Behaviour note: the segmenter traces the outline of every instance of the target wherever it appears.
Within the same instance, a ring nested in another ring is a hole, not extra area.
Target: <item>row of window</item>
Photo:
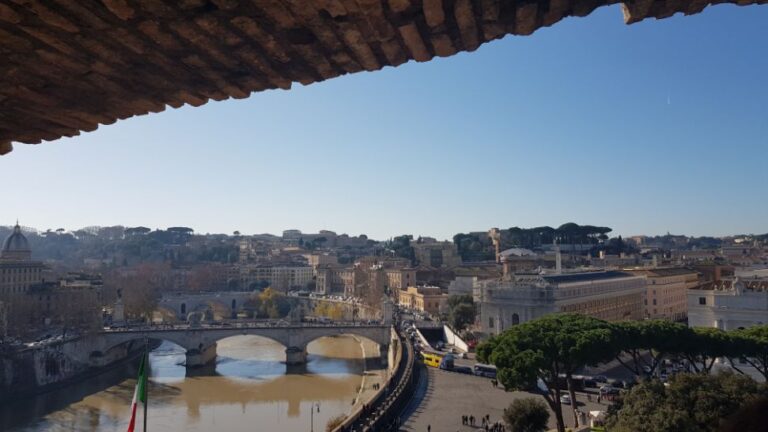
[[[27,287],[25,286],[13,286],[9,288],[5,287],[1,288],[0,291],[4,294],[17,294],[25,292]]]
[[[39,273],[41,270],[37,268],[21,267],[23,268],[4,268],[0,269],[0,275],[7,275],[22,274],[35,273]]]
[[[39,279],[39,276],[33,275],[17,275],[7,276],[4,278],[0,279],[0,284],[10,283],[23,282],[31,282]]]

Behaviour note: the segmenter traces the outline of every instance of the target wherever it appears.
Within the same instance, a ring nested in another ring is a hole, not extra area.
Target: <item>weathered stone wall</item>
[[[11,142],[37,143],[94,130],[101,124],[186,104],[198,106],[212,100],[247,97],[253,92],[276,88],[289,89],[294,82],[308,84],[350,73],[376,70],[414,60],[421,62],[477,49],[480,45],[508,34],[529,35],[542,26],[549,26],[568,16],[586,16],[600,6],[615,4],[617,0],[239,0],[50,0],[9,0],[0,4],[0,155],[12,151]],[[716,3],[763,4],[768,0],[627,0],[624,4],[625,21],[630,24],[649,17],[666,18],[678,12],[695,14]]]
[[[49,389],[64,385],[86,376],[98,373],[104,368],[125,360],[134,354],[141,351],[142,346],[136,346],[126,345],[113,350],[102,357],[89,361],[88,355],[91,351],[84,345],[89,342],[82,340],[60,344],[54,344],[34,349],[28,349],[12,352],[4,352],[0,357],[0,402],[11,397],[15,398],[33,395]]]

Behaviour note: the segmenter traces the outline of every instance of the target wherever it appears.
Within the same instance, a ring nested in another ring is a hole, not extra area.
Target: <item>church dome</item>
[[[21,231],[20,227],[17,223],[12,234],[5,239],[0,255],[5,258],[13,258],[19,255],[25,256],[29,254],[31,250],[28,241]]]

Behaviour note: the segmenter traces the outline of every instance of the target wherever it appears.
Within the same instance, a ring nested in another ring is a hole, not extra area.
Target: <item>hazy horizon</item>
[[[286,228],[277,232],[245,232],[239,229],[241,236],[269,235],[281,237],[283,230],[298,229],[304,234],[317,234],[320,230],[331,231],[339,235],[347,234],[353,236],[365,235],[372,240],[385,241],[400,235],[413,235],[414,239],[421,237],[431,237],[440,241],[447,240],[452,241],[454,234],[487,231],[491,228],[508,229],[513,225],[489,227],[485,229],[476,229],[459,231],[446,238],[437,237],[429,234],[404,232],[381,238],[372,236],[364,232],[352,233],[346,231],[327,228],[322,228],[310,231],[297,228]],[[129,225],[120,224],[94,225],[75,227],[68,227],[60,226],[43,228],[26,225],[20,219],[19,224],[23,229],[32,230],[42,233],[49,229],[53,231],[61,228],[68,232],[72,232],[82,229],[93,227],[99,227],[104,228],[116,226],[121,226],[125,228],[144,227],[154,230],[165,230],[171,227],[184,227],[193,229],[195,235],[233,235],[234,230],[227,232],[218,231],[208,232],[197,230],[194,226],[179,224],[157,227],[149,226],[145,224]],[[768,229],[764,232],[742,233],[735,233],[724,235],[711,235],[707,234],[693,235],[686,233],[636,233],[630,234],[618,233],[614,230],[608,233],[609,237],[616,237],[620,235],[625,238],[636,236],[646,236],[650,237],[663,236],[668,234],[676,236],[680,235],[690,237],[705,237],[724,238],[751,235],[759,235],[768,234]],[[556,228],[571,221],[553,225],[542,224],[534,226],[517,226],[523,229],[527,229],[544,226]],[[0,221],[0,227],[12,228],[16,223],[9,224]],[[595,225],[585,223],[582,225]]]
[[[619,5],[599,9],[587,18],[569,19],[526,37],[509,37],[482,46],[476,52],[341,77],[304,87],[254,94],[249,99],[212,102],[198,108],[185,107],[117,122],[81,136],[35,146],[17,144],[13,153],[0,158],[0,184],[5,185],[0,206],[0,224],[22,223],[39,229],[117,224],[152,227],[189,226],[200,232],[279,232],[294,228],[310,233],[323,229],[380,239],[408,233],[449,240],[455,233],[509,227],[558,226],[568,221],[609,227],[622,236],[671,233],[718,236],[768,232],[768,170],[764,169],[768,154],[768,88],[765,84],[768,46],[768,7],[717,5],[696,14],[624,25]]]

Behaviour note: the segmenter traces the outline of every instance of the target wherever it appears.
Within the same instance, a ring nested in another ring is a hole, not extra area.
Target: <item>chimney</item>
[[[556,247],[556,274],[561,274],[562,272],[562,257],[561,252],[559,247],[560,246]]]

